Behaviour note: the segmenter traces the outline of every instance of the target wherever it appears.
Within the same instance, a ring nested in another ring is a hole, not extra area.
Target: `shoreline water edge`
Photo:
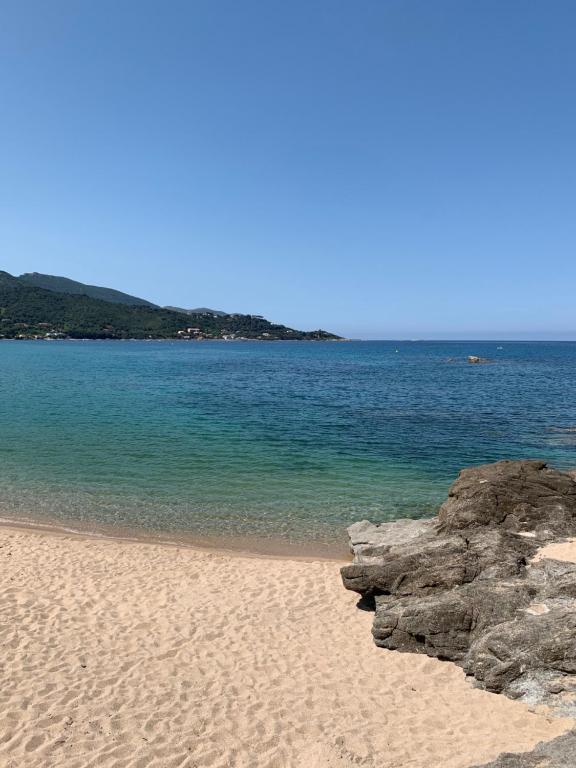
[[[349,547],[346,542],[327,544],[317,541],[308,542],[291,540],[283,538],[249,536],[201,535],[189,531],[177,532],[158,532],[128,527],[89,523],[79,520],[59,521],[42,518],[1,516],[0,521],[0,529],[37,532],[57,536],[69,536],[97,540],[156,545],[188,549],[242,557],[256,557],[291,560],[345,562],[351,561],[352,557]]]

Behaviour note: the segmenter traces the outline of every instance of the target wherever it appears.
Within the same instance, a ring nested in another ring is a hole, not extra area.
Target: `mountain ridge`
[[[65,277],[34,272],[24,273],[16,278],[29,285],[58,293],[64,293],[72,295],[85,295],[97,299],[114,303],[126,304],[130,306],[147,306],[154,307],[158,305],[144,299],[110,288],[88,284]]]
[[[169,305],[163,307],[164,309],[188,315],[207,315],[224,316],[232,314],[220,310],[216,310],[204,307],[189,309]]]
[[[322,330],[302,331],[273,323],[259,316],[234,314],[187,314],[150,304],[131,304],[94,298],[84,293],[59,292],[37,286],[0,270],[0,339],[51,339],[58,338],[111,339],[180,339],[187,340],[218,339],[297,340],[337,340],[341,338]]]

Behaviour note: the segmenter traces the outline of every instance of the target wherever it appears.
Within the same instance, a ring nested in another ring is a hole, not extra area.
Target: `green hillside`
[[[42,288],[55,292],[76,295],[84,295],[105,301],[136,306],[156,306],[150,302],[114,289],[86,284],[64,277],[43,274],[34,272],[20,275],[18,279],[22,282],[33,287]]]
[[[100,300],[84,295],[60,293],[31,285],[0,270],[0,338],[80,338],[99,339],[192,338],[196,339],[241,338],[269,340],[288,339],[337,339],[337,336],[322,331],[304,332],[273,324],[262,318],[249,315],[188,315],[152,306],[136,306]]]

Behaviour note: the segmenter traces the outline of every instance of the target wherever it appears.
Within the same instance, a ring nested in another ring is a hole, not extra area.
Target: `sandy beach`
[[[572,722],[529,711],[525,705],[472,688],[460,668],[425,657],[379,650],[370,642],[371,615],[355,608],[356,596],[342,589],[338,562],[270,558],[196,550],[190,548],[29,531],[6,527],[0,529],[1,595],[0,653],[3,683],[0,692],[0,764],[6,768],[89,768],[182,768],[187,767],[322,768],[368,766],[383,768],[463,768],[488,761],[503,751],[523,751],[564,732]]]

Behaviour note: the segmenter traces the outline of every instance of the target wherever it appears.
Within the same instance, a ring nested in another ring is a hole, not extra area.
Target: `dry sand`
[[[526,750],[565,731],[572,722],[529,712],[525,705],[472,688],[458,667],[427,658],[378,650],[370,640],[371,614],[355,609],[356,597],[341,587],[337,563],[258,558],[142,543],[62,536],[4,528],[0,530],[1,615],[0,764],[3,768],[165,768],[243,766],[247,768],[351,768],[358,765],[385,768],[461,768],[492,759],[500,752]]]
[[[541,548],[537,553],[533,559],[536,561],[545,558],[571,562],[576,563],[576,540],[570,539],[563,542],[553,543]]]

